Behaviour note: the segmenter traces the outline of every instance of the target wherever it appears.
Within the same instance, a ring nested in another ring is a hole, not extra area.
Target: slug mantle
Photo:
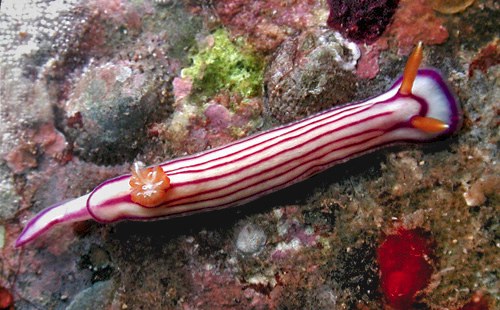
[[[335,165],[384,146],[400,143],[433,141],[450,135],[461,126],[461,114],[458,103],[439,73],[432,69],[417,70],[422,58],[422,47],[420,43],[409,58],[402,78],[398,79],[386,92],[370,99],[333,108],[299,121],[248,137],[230,144],[201,153],[176,159],[148,168],[134,167],[134,176],[128,174],[106,181],[84,196],[49,207],[30,220],[16,242],[16,246],[21,246],[35,239],[45,232],[59,224],[92,219],[105,224],[127,219],[134,220],[153,220],[166,217],[240,205],[303,180]]]

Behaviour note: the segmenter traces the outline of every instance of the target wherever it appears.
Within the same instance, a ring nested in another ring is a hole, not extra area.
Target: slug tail
[[[18,247],[22,246],[32,241],[55,226],[60,224],[93,219],[87,210],[86,204],[89,195],[85,195],[75,199],[71,200],[54,205],[43,210],[30,220],[18,238],[15,245]]]

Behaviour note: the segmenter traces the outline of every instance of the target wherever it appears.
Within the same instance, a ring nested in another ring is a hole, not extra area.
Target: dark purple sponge
[[[400,0],[328,0],[330,8],[330,12],[327,23],[330,27],[340,32],[348,38],[359,43],[371,43],[381,36],[387,26],[391,21]]]

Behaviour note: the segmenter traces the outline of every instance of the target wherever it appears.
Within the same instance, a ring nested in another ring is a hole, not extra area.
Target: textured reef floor
[[[347,5],[348,1],[253,1],[243,0],[187,1],[165,0],[21,1],[3,0],[0,9],[0,279],[0,309],[252,309],[497,309],[499,305],[500,166],[498,162],[500,94],[499,4],[494,0],[460,1],[448,8],[445,1],[403,0],[368,1],[363,8]],[[123,222],[107,225],[87,221],[56,229],[21,249],[13,246],[26,221],[46,206],[87,193],[104,180],[128,172],[134,160],[150,164],[216,147],[283,123],[293,121],[338,104],[370,97],[384,91],[401,74],[407,55],[419,40],[425,44],[424,65],[440,69],[462,105],[464,119],[462,129],[449,139],[429,144],[392,147],[362,156],[294,186],[240,207],[154,222]]]

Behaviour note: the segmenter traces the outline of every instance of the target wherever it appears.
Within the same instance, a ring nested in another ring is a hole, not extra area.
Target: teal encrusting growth
[[[198,52],[192,56],[192,65],[182,70],[182,76],[191,78],[193,81],[194,90],[197,95],[205,96],[209,97],[223,90],[235,92],[244,97],[252,97],[260,95],[263,76],[263,65],[264,63],[260,57],[251,53],[242,41],[238,41],[234,43],[230,40],[228,33],[224,29],[219,29],[212,34],[213,41],[202,48]]]

